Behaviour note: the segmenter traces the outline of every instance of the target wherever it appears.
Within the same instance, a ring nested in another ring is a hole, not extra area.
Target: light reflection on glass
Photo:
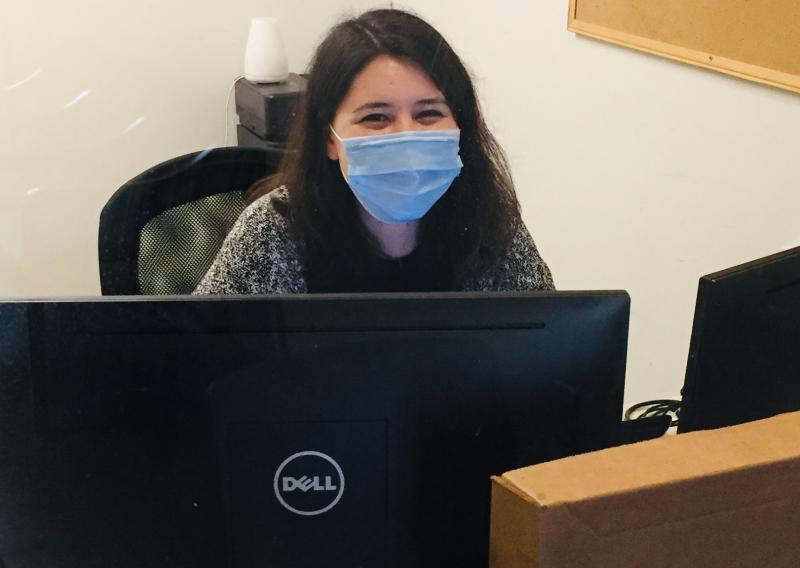
[[[72,100],[63,107],[63,109],[65,109],[69,108],[74,105],[87,96],[91,93],[91,89],[86,89],[79,94]]]
[[[124,135],[128,133],[139,126],[145,119],[145,118],[146,117],[142,116],[136,119],[129,125],[119,134]]]
[[[5,87],[5,91],[9,91],[19,87],[29,82],[35,78],[42,73],[43,69],[40,67],[34,71],[28,76],[21,80]]]
[[[192,164],[196,163],[200,161],[205,158],[206,155],[212,151],[215,147],[216,146],[209,146],[204,149],[197,154],[192,161]]]

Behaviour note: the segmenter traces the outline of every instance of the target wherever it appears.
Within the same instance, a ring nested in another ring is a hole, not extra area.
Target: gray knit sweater
[[[304,293],[308,291],[304,275],[304,260],[294,236],[287,223],[287,219],[275,210],[272,199],[287,201],[288,192],[281,187],[253,202],[242,214],[233,226],[216,258],[194,293],[199,294],[271,294]],[[493,270],[464,283],[461,291],[512,291],[553,290],[554,286],[550,270],[541,258],[531,237],[524,225],[521,223],[504,257],[497,262]]]

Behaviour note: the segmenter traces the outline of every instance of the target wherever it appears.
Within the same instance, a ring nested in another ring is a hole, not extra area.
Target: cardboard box
[[[492,479],[491,568],[624,567],[800,567],[800,411],[719,430],[688,433],[568,458],[511,471]]]

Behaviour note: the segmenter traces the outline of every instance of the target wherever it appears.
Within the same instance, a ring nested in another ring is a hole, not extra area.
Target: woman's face
[[[424,72],[413,64],[385,55],[380,55],[371,61],[356,77],[336,112],[332,125],[340,137],[345,138],[412,131],[458,129],[457,124],[441,92]],[[331,132],[327,144],[328,158],[340,161],[341,172],[347,172],[347,161],[341,143]]]

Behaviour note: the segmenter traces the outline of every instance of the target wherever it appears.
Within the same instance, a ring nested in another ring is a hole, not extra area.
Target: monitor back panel
[[[318,566],[323,563],[353,566],[486,566],[490,474],[608,445],[621,412],[629,300],[625,294],[460,297],[291,301],[248,300],[77,302],[1,305],[4,338],[19,347],[3,359],[3,391],[15,404],[4,405],[2,453],[0,494],[10,505],[4,555],[22,555],[43,566]]]

